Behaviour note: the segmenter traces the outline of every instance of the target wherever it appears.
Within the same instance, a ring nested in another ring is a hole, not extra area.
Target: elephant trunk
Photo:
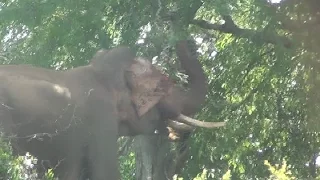
[[[188,76],[188,91],[184,95],[182,105],[182,109],[181,113],[187,115],[192,115],[199,111],[203,103],[204,103],[208,88],[207,79],[205,75],[202,67],[199,61],[198,61],[196,49],[194,44],[191,45],[187,43],[195,43],[192,41],[183,40],[177,43],[176,50],[177,56],[181,64],[182,70],[183,68]]]
[[[189,90],[187,92],[183,93],[177,91],[177,88],[173,89],[173,97],[183,94],[181,98],[183,102],[180,102],[182,106],[180,112],[182,113],[173,118],[174,120],[168,120],[172,124],[176,124],[176,128],[183,130],[190,129],[190,130],[194,127],[215,128],[224,126],[226,122],[205,122],[194,119],[187,116],[194,115],[198,111],[199,111],[203,103],[204,103],[208,88],[207,79],[205,75],[202,67],[197,57],[196,49],[194,44],[192,45],[188,44],[189,42],[194,43],[193,41],[188,41],[184,40],[177,43],[176,48],[177,56],[181,64],[182,70],[183,68],[188,76],[188,86]],[[181,124],[174,123],[175,120]]]

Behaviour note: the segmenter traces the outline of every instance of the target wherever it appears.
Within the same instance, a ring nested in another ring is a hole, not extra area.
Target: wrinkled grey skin
[[[16,153],[22,153],[27,151],[41,159],[66,159],[62,166],[57,168],[57,173],[61,168],[65,173],[59,173],[61,179],[78,179],[81,172],[81,160],[84,155],[83,147],[87,147],[87,156],[92,167],[92,178],[98,180],[107,178],[112,179],[120,179],[117,160],[117,145],[119,117],[117,110],[118,106],[123,106],[127,108],[127,117],[131,117],[135,122],[138,118],[135,109],[131,101],[129,92],[124,75],[126,70],[130,67],[135,57],[129,48],[120,47],[112,49],[107,53],[98,52],[92,60],[90,65],[76,68],[66,71],[55,71],[23,65],[6,65],[0,66],[0,117],[5,137],[13,137],[10,139]]]

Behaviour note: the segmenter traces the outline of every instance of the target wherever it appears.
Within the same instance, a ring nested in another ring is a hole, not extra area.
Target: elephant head
[[[224,126],[224,122],[205,122],[194,119],[188,116],[195,114],[198,111],[205,100],[205,96],[207,92],[207,80],[201,65],[196,56],[196,50],[190,48],[189,41],[181,41],[177,43],[176,48],[177,55],[182,67],[189,77],[188,90],[186,91],[175,83],[149,62],[149,61],[137,58],[136,63],[132,65],[129,71],[131,72],[129,76],[127,76],[129,86],[132,90],[132,98],[137,107],[140,116],[144,115],[147,111],[152,111],[155,107],[160,115],[160,119],[165,120],[168,126],[174,129],[181,130],[185,130],[189,131],[196,127],[214,128]],[[149,119],[148,121],[153,121]]]

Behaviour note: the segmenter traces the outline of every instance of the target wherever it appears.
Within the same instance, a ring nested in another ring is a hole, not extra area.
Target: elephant
[[[53,169],[60,179],[75,179],[89,175],[81,175],[82,168],[89,166],[82,163],[90,164],[90,177],[95,180],[104,179],[120,179],[117,158],[117,136],[132,136],[140,134],[152,134],[157,128],[166,132],[167,125],[177,128],[181,125],[207,127],[209,128],[223,126],[224,124],[204,122],[193,119],[187,116],[198,111],[204,99],[207,90],[205,76],[200,64],[194,55],[190,53],[187,41],[181,41],[176,45],[177,55],[190,80],[189,85],[190,90],[186,92],[174,84],[144,58],[138,57],[128,48],[120,47],[109,50],[99,50],[92,59],[91,64],[64,71],[56,71],[24,65],[0,65],[0,118],[2,130],[11,141],[15,154],[21,154],[28,151],[42,162],[48,159],[50,164],[44,164],[45,169],[60,164]],[[150,90],[154,95],[158,85],[163,88],[159,96],[152,96],[151,101],[139,109],[139,99],[135,98],[144,89]],[[142,80],[139,75],[148,78],[155,78],[145,85],[153,85],[150,87],[136,87]],[[139,69],[149,70],[140,73]],[[176,123],[176,121],[182,122],[182,124]]]
[[[64,167],[68,173],[62,176],[62,179],[76,179],[80,171],[83,146],[87,146],[89,159],[92,163],[92,178],[98,180],[107,177],[111,179],[119,179],[120,175],[118,169],[117,150],[118,125],[120,116],[117,109],[121,107],[125,107],[126,111],[121,113],[127,113],[124,117],[129,117],[134,121],[139,119],[136,109],[131,100],[130,91],[127,87],[125,77],[125,73],[135,59],[135,55],[128,47],[118,47],[107,52],[99,51],[91,61],[90,65],[79,67],[65,71],[55,71],[23,65],[4,65],[0,67],[0,100],[1,104],[0,113],[1,122],[6,136],[11,136],[11,142],[15,150],[30,151],[31,154],[41,155],[41,150],[36,148],[43,141],[42,145],[45,150],[52,142],[56,145],[57,152],[62,151],[66,154],[67,159]],[[48,149],[49,153],[53,149]]]

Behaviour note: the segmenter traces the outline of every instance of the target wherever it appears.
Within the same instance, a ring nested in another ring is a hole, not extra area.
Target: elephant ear
[[[130,84],[132,92],[132,102],[136,105],[137,109],[138,115],[141,116],[148,112],[152,108],[163,98],[169,94],[169,90],[174,86],[174,83],[165,75],[158,69],[154,66],[147,60],[138,56],[129,70],[131,71],[130,76]]]

